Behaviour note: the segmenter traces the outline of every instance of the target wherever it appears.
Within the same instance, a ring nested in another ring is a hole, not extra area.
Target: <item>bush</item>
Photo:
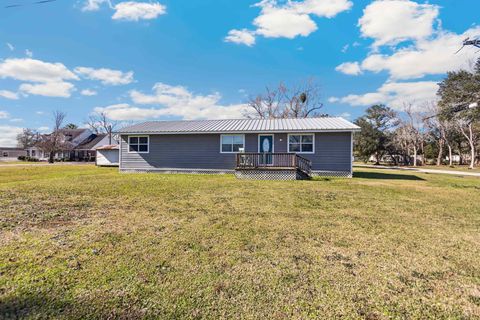
[[[20,161],[25,161],[26,160],[26,156],[18,156],[17,160],[18,159]]]

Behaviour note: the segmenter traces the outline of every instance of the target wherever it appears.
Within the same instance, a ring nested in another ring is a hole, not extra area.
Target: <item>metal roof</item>
[[[237,133],[260,132],[304,132],[327,131],[358,131],[361,129],[354,124],[340,117],[321,117],[317,118],[274,119],[246,119],[224,120],[204,120],[182,121],[153,121],[145,122],[129,126],[119,130],[118,133],[136,133],[171,134],[194,133]]]

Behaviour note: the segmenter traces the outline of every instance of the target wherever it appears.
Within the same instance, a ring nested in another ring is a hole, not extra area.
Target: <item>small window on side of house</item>
[[[10,154],[6,151],[3,152],[3,157],[8,157],[9,155]]]
[[[149,153],[149,136],[130,136],[129,135],[128,140],[129,153]]]

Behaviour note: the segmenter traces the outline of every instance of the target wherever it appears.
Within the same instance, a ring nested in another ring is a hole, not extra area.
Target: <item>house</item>
[[[0,147],[0,161],[13,161],[17,160],[19,156],[25,156],[27,155],[26,151],[21,148],[9,147]]]
[[[55,153],[55,159],[59,160],[74,161],[95,161],[96,148],[118,142],[105,134],[97,134],[86,128],[80,128],[78,129],[61,129],[60,131],[63,149]],[[47,161],[49,157],[48,153],[44,152],[38,146],[34,146],[26,149],[28,157],[36,158],[42,161]]]
[[[233,173],[239,178],[286,179],[295,179],[312,176],[335,176],[352,177],[352,153],[353,133],[361,129],[343,118],[320,117],[318,118],[292,119],[255,119],[180,121],[158,121],[146,122],[123,128],[118,133],[120,137],[120,163],[119,168],[121,172]]]
[[[96,155],[95,157],[97,166],[119,166],[119,146],[117,145],[103,145],[105,146],[97,147],[96,150]]]

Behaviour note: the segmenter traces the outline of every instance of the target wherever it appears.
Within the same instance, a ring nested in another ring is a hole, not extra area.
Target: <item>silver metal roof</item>
[[[284,119],[246,119],[224,120],[204,120],[182,121],[149,121],[129,126],[119,130],[118,133],[137,133],[170,134],[193,133],[237,133],[260,132],[304,132],[327,131],[359,131],[360,128],[354,124],[340,117],[320,117],[318,118]]]

